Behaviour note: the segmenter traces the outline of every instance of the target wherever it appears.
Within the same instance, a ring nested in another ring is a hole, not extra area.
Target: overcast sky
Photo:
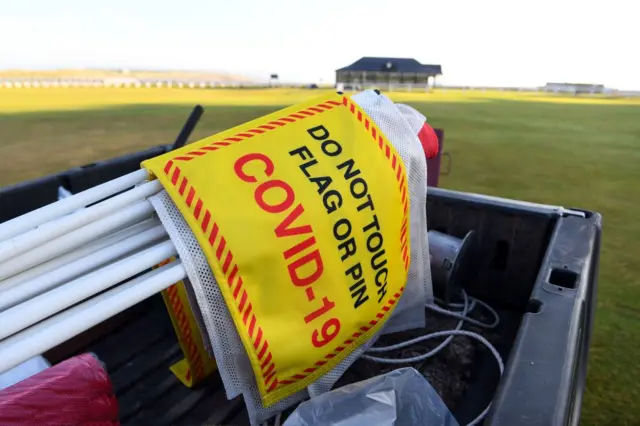
[[[640,89],[640,6],[634,0],[580,1],[557,1],[479,0],[473,1],[391,0],[182,0],[173,2],[160,0],[5,0],[0,3],[0,68],[114,68],[227,71],[264,79],[271,73],[278,73],[282,80],[300,82],[334,82],[334,69],[348,65],[362,56],[413,57],[424,63],[442,64],[444,74],[439,81],[446,84],[539,86],[548,81],[599,83],[615,88]]]

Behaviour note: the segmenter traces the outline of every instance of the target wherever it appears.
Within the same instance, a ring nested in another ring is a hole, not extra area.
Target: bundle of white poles
[[[163,189],[158,181],[149,181],[146,170],[139,170],[0,224],[0,373],[52,348],[185,278],[186,273],[179,259],[155,269],[150,269],[178,253],[162,225],[154,216],[154,210],[147,198]]]

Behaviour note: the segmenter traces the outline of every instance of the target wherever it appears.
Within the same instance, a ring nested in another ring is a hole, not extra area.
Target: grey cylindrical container
[[[450,302],[452,297],[458,295],[462,287],[463,281],[468,276],[470,264],[471,247],[473,246],[475,238],[475,231],[469,231],[463,239],[461,239],[437,231],[431,230],[428,234],[430,261],[432,280],[435,295],[441,297],[446,303]]]

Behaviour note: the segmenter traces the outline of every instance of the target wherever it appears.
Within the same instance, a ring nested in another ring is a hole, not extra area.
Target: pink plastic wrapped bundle
[[[118,406],[109,377],[98,360],[92,355],[87,353],[67,360],[0,391],[0,425],[72,425],[89,424],[93,426],[104,425],[118,425]]]

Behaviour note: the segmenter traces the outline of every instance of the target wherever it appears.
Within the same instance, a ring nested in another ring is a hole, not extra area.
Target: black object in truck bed
[[[572,211],[560,212],[542,206],[430,188],[427,201],[429,227],[460,237],[473,228],[480,246],[475,254],[476,279],[466,285],[468,292],[495,307],[501,314],[501,326],[487,336],[507,362],[503,378],[498,377],[495,361],[487,351],[476,345],[452,345],[430,362],[441,363],[425,373],[452,410],[461,425],[470,421],[493,399],[492,408],[485,425],[554,425],[578,423],[587,365],[587,357],[595,303],[601,229],[601,217],[598,213]],[[45,354],[53,363],[79,352],[93,351],[105,362],[117,392],[122,424],[247,424],[248,420],[241,398],[227,402],[220,379],[216,375],[194,390],[186,389],[167,368],[181,356],[173,330],[160,297],[156,295]],[[158,147],[147,151],[0,190],[0,222],[54,201],[58,185],[90,187],[137,169],[140,160],[162,153],[166,147]],[[346,375],[356,379],[364,367],[357,364]],[[461,351],[471,362],[460,362]],[[452,374],[433,375],[434,371],[448,371]],[[429,328],[440,326],[436,321],[429,321]]]

